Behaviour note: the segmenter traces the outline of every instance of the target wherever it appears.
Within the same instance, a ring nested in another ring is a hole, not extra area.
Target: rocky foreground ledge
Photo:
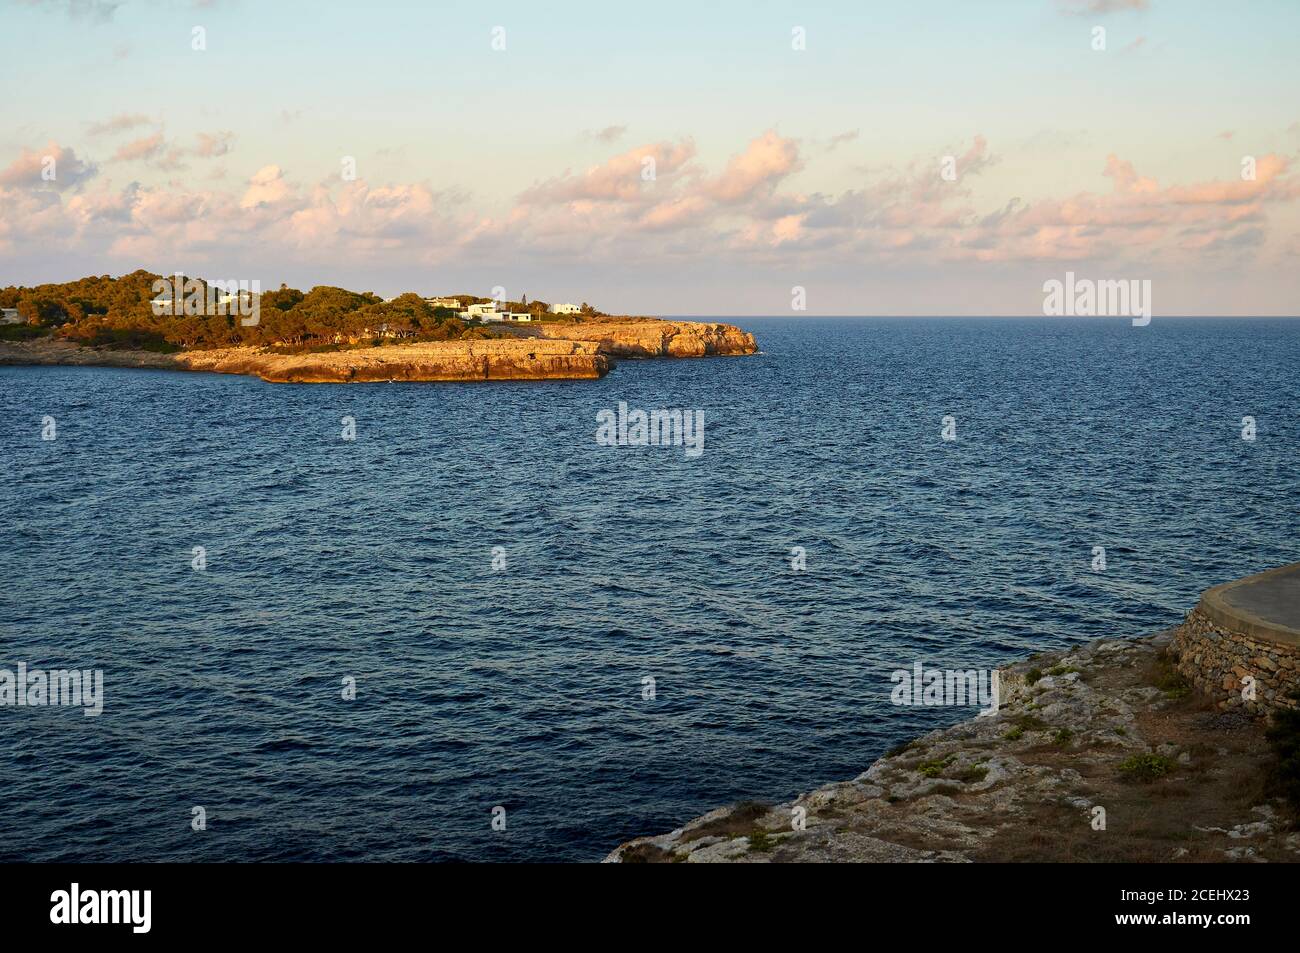
[[[274,383],[341,383],[391,381],[462,381],[596,379],[606,375],[617,357],[691,357],[756,353],[754,336],[729,325],[664,321],[648,318],[570,323],[549,323],[509,328],[511,337],[403,344],[289,355],[254,346],[169,353],[80,347],[72,342],[52,339],[0,343],[0,365],[75,365],[165,369],[253,375]]]
[[[936,731],[886,754],[853,780],[831,784],[776,806],[748,802],[715,810],[665,835],[635,838],[612,851],[606,862],[679,862],[1276,861],[1300,861],[1300,835],[1289,828],[1286,802],[1268,797],[1265,777],[1275,758],[1260,721],[1193,694],[1173,664],[1171,631],[1136,640],[1102,640],[1064,652],[1038,656],[1001,671],[1002,705],[998,713]],[[795,817],[806,812],[804,829],[796,829]]]

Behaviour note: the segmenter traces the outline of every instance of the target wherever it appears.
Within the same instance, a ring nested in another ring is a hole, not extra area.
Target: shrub
[[[1157,754],[1144,754],[1131,756],[1119,765],[1119,771],[1123,780],[1139,783],[1149,783],[1164,777],[1172,771],[1175,765],[1173,760],[1165,756]]]

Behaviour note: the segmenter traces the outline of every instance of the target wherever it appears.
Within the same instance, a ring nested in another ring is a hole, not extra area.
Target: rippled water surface
[[[913,663],[975,668],[1102,636],[1136,636],[1176,623],[1204,586],[1296,558],[1300,501],[1300,321],[1156,320],[1146,329],[1115,320],[740,320],[763,347],[754,358],[622,363],[602,382],[284,386],[241,377],[83,368],[0,368],[4,478],[0,485],[0,666],[102,668],[105,714],[50,708],[0,708],[0,860],[595,860],[630,835],[664,831],[703,811],[738,798],[776,799],[857,774],[894,742],[971,714],[971,709],[906,709],[889,704],[890,672]],[[608,448],[595,444],[596,413],[623,400],[633,407],[701,409],[706,452],[694,460],[677,448]],[[939,439],[943,416],[956,417],[957,441]],[[793,546],[806,547],[807,571],[789,569]],[[194,805],[207,809],[208,830],[189,829]],[[342,416],[356,418],[357,440],[340,440]],[[57,440],[40,440],[43,416],[56,418]],[[1239,436],[1245,415],[1259,422],[1253,444]],[[507,830],[490,829],[493,806],[506,807]],[[207,571],[191,569],[193,546],[206,547]],[[1096,545],[1108,550],[1105,572],[1090,569]],[[341,698],[341,679],[356,678],[356,700]],[[504,547],[506,570],[492,571],[492,547]],[[655,678],[656,698],[642,700],[643,677]]]

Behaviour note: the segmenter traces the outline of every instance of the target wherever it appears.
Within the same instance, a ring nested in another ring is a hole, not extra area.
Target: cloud
[[[832,137],[828,140],[826,150],[828,153],[834,151],[838,146],[859,139],[860,130],[855,129],[840,133]]]
[[[95,137],[118,134],[151,123],[150,118],[142,114],[128,114],[122,113],[102,122],[90,124],[87,130],[88,135]]]
[[[763,192],[770,192],[780,180],[799,167],[799,153],[794,140],[782,138],[773,130],[769,130],[761,136],[751,141],[745,151],[731,159],[723,173],[709,184],[708,191],[721,202],[733,203],[747,200]]]
[[[201,133],[197,135],[198,143],[194,150],[195,155],[206,158],[216,157],[226,155],[230,150],[234,137],[232,132],[227,131],[214,134]]]
[[[248,187],[239,203],[240,207],[247,209],[265,205],[272,205],[283,203],[293,195],[293,190],[285,180],[281,168],[275,165],[268,165],[259,170],[250,178]]]
[[[173,172],[188,169],[187,158],[209,159],[224,156],[230,152],[235,137],[233,132],[196,133],[195,146],[191,149],[167,141],[161,130],[151,135],[136,139],[119,147],[113,157],[113,161],[124,162],[143,161],[162,171]],[[107,130],[126,129],[138,124],[143,117],[122,115],[96,128]]]
[[[134,140],[118,148],[113,157],[114,161],[137,161],[156,157],[162,152],[164,145],[164,135],[159,132],[149,136]]]
[[[53,12],[61,12],[73,19],[87,19],[93,22],[103,23],[111,20],[116,11],[123,3],[110,0],[19,0],[25,5]]]
[[[628,127],[625,125],[612,125],[596,131],[588,131],[583,135],[592,140],[604,144],[611,144],[616,142],[624,136]]]
[[[43,152],[25,150],[18,158],[0,173],[0,189],[64,191],[81,187],[98,173],[98,165],[78,158],[72,148],[60,146],[51,140]]]
[[[1137,12],[1149,10],[1151,5],[1149,0],[1059,0],[1058,6],[1065,15],[1092,16],[1121,12]]]
[[[567,173],[530,187],[521,198],[522,204],[549,205],[575,202],[640,201],[649,186],[680,172],[695,155],[695,144],[687,138],[677,143],[665,142],[655,143],[630,150],[580,174]]]
[[[1165,185],[1114,153],[1096,168],[1093,188],[1028,201],[1005,193],[977,201],[978,177],[999,159],[982,135],[951,147],[960,174],[947,182],[935,156],[922,156],[909,165],[878,168],[861,186],[836,194],[801,191],[790,180],[805,164],[796,141],[768,130],[709,171],[690,140],[655,143],[621,153],[582,173],[564,172],[524,190],[507,206],[483,208],[456,191],[436,191],[424,183],[378,184],[332,177],[304,184],[278,165],[266,165],[242,183],[226,185],[210,177],[197,189],[174,184],[54,192],[89,180],[95,168],[54,143],[46,151],[59,157],[60,182],[46,185],[39,180],[40,154],[27,152],[0,174],[0,245],[120,264],[165,267],[178,256],[213,259],[219,272],[229,269],[233,255],[255,266],[312,263],[325,274],[345,262],[425,270],[446,265],[509,267],[598,266],[668,276],[699,262],[758,275],[784,270],[905,266],[937,269],[952,264],[1037,266],[1043,262],[1107,262],[1119,273],[1164,265],[1195,271],[1217,261],[1233,264],[1300,252],[1300,245],[1271,223],[1275,211],[1300,197],[1300,179],[1289,156],[1258,156],[1254,181],[1226,178]],[[656,177],[643,179],[646,157],[655,158]]]

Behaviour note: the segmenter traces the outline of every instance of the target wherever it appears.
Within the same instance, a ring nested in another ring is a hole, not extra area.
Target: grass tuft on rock
[[[955,760],[956,755],[951,755],[942,759],[934,759],[922,762],[918,765],[917,770],[923,777],[930,778],[935,778],[940,776],[946,767]]]
[[[772,851],[776,846],[774,841],[765,830],[758,829],[748,834],[748,848],[749,852],[757,852],[764,853]]]

